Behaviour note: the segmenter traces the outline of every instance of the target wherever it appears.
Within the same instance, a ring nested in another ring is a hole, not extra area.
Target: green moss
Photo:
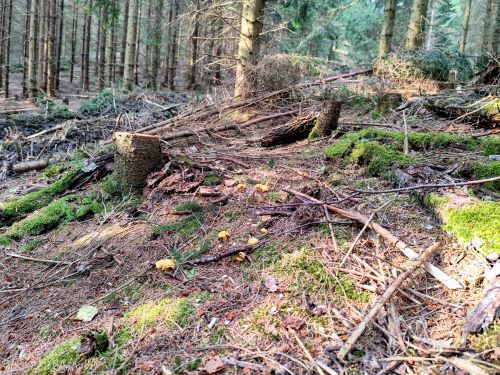
[[[485,179],[500,176],[500,161],[494,161],[490,162],[478,163],[473,166],[473,177],[476,179]],[[493,191],[500,192],[500,181],[494,181],[496,182],[491,182],[483,185],[484,187]]]
[[[6,202],[3,206],[0,213],[0,217],[3,216],[8,219],[12,219],[18,216],[24,215],[46,206],[54,200],[59,195],[68,189],[73,181],[73,177],[78,173],[79,168],[76,168],[69,172],[68,172],[55,182],[35,192],[30,193],[22,197]]]
[[[19,251],[21,253],[26,253],[32,250],[45,241],[44,239],[32,239],[22,246]]]
[[[11,238],[7,235],[0,235],[0,246],[9,246],[12,242]]]
[[[78,347],[80,343],[80,338],[72,338],[60,344],[55,347],[45,355],[42,358],[34,371],[34,374],[41,375],[51,375],[56,373],[57,369],[63,366],[75,364],[80,360],[80,354],[78,351]]]
[[[483,252],[490,253],[500,253],[500,231],[497,229],[500,228],[500,202],[478,202],[470,205],[470,206],[458,209],[448,209],[446,212],[446,219],[447,223],[443,226],[445,230],[453,234],[463,243],[480,242],[480,246]]]
[[[189,371],[194,371],[198,370],[198,369],[201,365],[202,364],[202,360],[199,358],[198,358],[191,362],[186,365],[186,369]]]
[[[350,156],[351,161],[355,162],[355,163],[368,165],[368,171],[373,175],[377,176],[385,174],[391,169],[411,164],[414,158],[405,155],[401,152],[392,150],[389,147],[383,146],[376,142],[360,142],[355,145]]]
[[[265,245],[258,248],[252,253],[253,265],[259,268],[266,268],[273,265],[281,258],[283,252],[284,254],[287,251],[284,249],[279,250],[279,243],[272,241]]]
[[[336,157],[340,158],[344,157],[351,148],[353,145],[353,141],[350,139],[343,139],[329,146],[328,147],[325,152],[327,157],[331,158],[335,158]]]
[[[222,183],[222,179],[221,177],[218,173],[214,172],[211,172],[204,176],[203,183],[203,185],[208,186],[216,186],[221,184]]]
[[[279,193],[277,192],[269,192],[268,195],[269,199],[274,202],[279,202],[281,201],[281,197]]]
[[[426,195],[424,199],[425,200],[425,204],[430,207],[437,208],[445,206],[450,200],[450,197],[445,195],[443,196],[439,196],[433,193],[429,193],[431,194]]]
[[[57,176],[61,173],[62,166],[57,164],[47,167],[41,172],[43,176],[47,178],[51,178]]]
[[[209,340],[212,345],[223,344],[228,333],[228,331],[226,327],[221,325],[219,325],[214,333],[211,335]]]
[[[491,116],[496,116],[500,114],[500,98],[495,98],[492,100],[483,107],[483,111],[486,115]]]
[[[107,197],[112,197],[120,195],[121,193],[116,180],[114,174],[109,174],[111,175],[106,176],[103,181],[99,184],[100,188],[104,193]]]
[[[178,236],[182,238],[187,237],[190,235],[202,226],[204,222],[204,214],[202,206],[195,202],[189,201],[181,204],[175,207],[175,211],[191,211],[191,215],[184,216],[178,220],[162,225],[152,227],[151,230],[155,233],[161,234],[169,232],[174,232]]]
[[[471,345],[478,353],[487,351],[488,350],[493,350],[497,348],[500,341],[500,325],[496,324],[492,324],[494,325],[486,331],[478,335],[469,335],[469,339],[471,343]]]

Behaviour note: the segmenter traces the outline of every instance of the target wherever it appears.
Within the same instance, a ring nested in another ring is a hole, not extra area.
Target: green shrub
[[[82,104],[78,111],[78,115],[85,117],[98,116],[114,108],[115,104],[121,102],[121,98],[117,98],[113,93],[112,89],[105,89],[96,96],[89,101]]]

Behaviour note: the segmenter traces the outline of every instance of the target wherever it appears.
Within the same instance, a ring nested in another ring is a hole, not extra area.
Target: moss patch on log
[[[63,342],[55,347],[42,357],[38,365],[32,373],[32,374],[45,375],[50,375],[56,373],[57,370],[63,366],[76,364],[80,359],[80,354],[78,350],[81,340],[80,338],[73,338]]]

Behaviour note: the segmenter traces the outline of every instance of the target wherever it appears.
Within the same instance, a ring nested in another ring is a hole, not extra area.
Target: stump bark
[[[118,185],[123,192],[134,191],[136,192],[146,186],[146,179],[149,173],[160,166],[162,162],[162,156],[161,152],[160,141],[158,137],[149,135],[123,132],[117,132],[113,134],[113,139],[115,147],[115,177]]]
[[[313,131],[312,137],[323,137],[330,136],[332,131],[337,129],[339,120],[342,102],[335,100],[327,100],[323,102],[321,113],[320,112],[314,126]]]

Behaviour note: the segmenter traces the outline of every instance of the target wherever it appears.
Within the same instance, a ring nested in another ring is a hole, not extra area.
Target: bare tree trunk
[[[4,68],[6,56],[5,55],[5,46],[6,38],[5,40],[7,26],[8,0],[1,0],[0,7],[0,88],[3,86]]]
[[[379,45],[379,51],[378,55],[380,57],[387,53],[391,51],[391,45],[392,39],[395,20],[396,11],[396,7],[397,3],[396,0],[386,0],[384,8],[384,16],[382,28]]]
[[[5,98],[9,98],[9,89],[10,67],[10,54],[12,23],[12,12],[13,2],[14,1],[10,0],[8,4],[7,26],[5,36],[6,40],[5,53],[5,60],[4,58],[5,64],[4,70],[5,76],[4,84],[5,92]]]
[[[238,49],[238,58],[236,72],[236,79],[234,97],[244,100],[255,95],[257,84],[256,80],[255,67],[258,58],[260,46],[260,35],[262,27],[262,15],[265,3],[265,0],[243,0],[243,4],[241,24]]]
[[[108,14],[106,5],[102,5],[99,18],[99,42],[98,44],[99,48],[98,59],[97,63],[98,69],[98,75],[97,73],[98,80],[99,90],[103,90],[105,86],[106,80],[105,62],[106,52],[106,26]]]
[[[190,32],[189,36],[190,44],[190,51],[188,67],[187,74],[187,89],[190,90],[192,89],[196,81],[196,63],[197,59],[198,39],[199,30],[198,13],[199,4],[197,0],[193,1],[193,10],[191,14],[190,21]]]
[[[89,91],[90,86],[89,73],[90,66],[89,61],[90,44],[91,30],[91,26],[92,18],[91,13],[92,1],[88,1],[87,4],[88,9],[86,9],[85,19],[83,32],[82,51],[82,87],[83,91]]]
[[[151,73],[149,86],[156,91],[158,88],[158,74],[160,63],[160,47],[162,42],[161,38],[162,34],[161,31],[162,21],[162,17],[164,4],[164,0],[156,0],[154,12],[154,29],[152,35],[153,43],[152,47],[151,64]]]
[[[23,41],[23,67],[22,90],[22,95],[25,99],[28,95],[28,76],[29,54],[29,46],[30,30],[31,0],[26,0],[26,8],[25,25]]]
[[[462,36],[459,47],[460,52],[465,52],[466,45],[469,28],[469,23],[471,12],[471,4],[472,0],[466,0],[464,11],[463,19],[462,28],[463,29]]]
[[[431,15],[429,21],[429,29],[426,35],[425,45],[425,49],[429,52],[432,46],[433,35],[436,7],[436,1],[434,0],[430,0],[430,2],[429,6],[431,10]]]
[[[491,45],[491,34],[492,14],[492,10],[493,0],[487,0],[486,3],[486,12],[484,20],[484,27],[482,37],[482,44],[481,51],[484,52],[490,52],[492,48]]]
[[[177,36],[178,24],[174,21],[177,16],[179,7],[178,0],[174,0],[170,3],[168,23],[169,27],[168,33],[166,38],[167,44],[164,66],[164,81],[163,85],[174,91],[175,82],[174,81],[176,70],[177,52],[176,48],[177,44]]]
[[[119,68],[117,75],[123,79],[124,71],[125,57],[127,41],[128,30],[128,26],[129,10],[130,0],[126,0],[124,8],[123,32],[122,34],[121,45],[120,61]]]
[[[136,31],[135,52],[134,73],[134,83],[137,87],[139,84],[139,77],[140,59],[139,61],[140,53],[140,42],[141,38],[140,33],[141,29],[140,26],[140,22],[142,15],[142,2],[143,1],[139,0],[138,14],[137,18]]]
[[[58,32],[57,52],[56,55],[56,80],[55,87],[56,91],[59,90],[60,82],[61,59],[62,57],[62,48],[64,37],[64,0],[59,0],[60,2],[59,20],[58,27],[59,25]]]
[[[71,46],[71,50],[70,73],[70,83],[73,83],[74,75],[74,69],[76,61],[76,45],[77,39],[78,17],[78,10],[76,2],[76,0],[74,0],[73,5],[73,18],[72,23]]]
[[[152,31],[153,28],[152,23],[153,0],[148,1],[147,18],[147,23],[145,41],[144,70],[144,75],[146,79],[146,88],[149,84],[151,79],[150,75],[151,53],[152,47],[151,49],[153,43],[152,38],[153,38]]]
[[[494,35],[493,40],[493,52],[497,54],[497,55],[500,54],[500,1],[497,5],[496,22]]]
[[[113,12],[111,15],[111,23],[108,32],[107,40],[108,42],[107,46],[106,69],[106,85],[111,86],[114,82],[115,59],[116,49],[116,44],[115,46],[116,38],[116,16]],[[118,1],[114,0],[112,4],[113,10],[115,10]]]
[[[47,20],[48,0],[40,0],[39,11],[39,20],[38,24],[39,26],[38,41],[39,45],[38,54],[38,65],[37,78],[38,90],[42,92],[46,92],[47,90],[46,71],[47,73],[47,64],[46,60],[48,51],[47,49],[48,35]]]
[[[136,54],[137,21],[138,17],[139,5],[139,0],[130,0],[129,4],[129,8],[127,32],[124,66],[123,83],[123,90],[130,91],[134,85],[134,70]]]
[[[55,43],[56,35],[57,5],[57,0],[48,0],[48,9],[49,13],[48,24],[47,52],[46,60],[47,64],[47,74],[46,78],[47,82],[47,94],[50,98],[55,97],[55,81],[56,59],[56,47]]]
[[[37,57],[38,35],[38,18],[39,0],[31,0],[30,9],[30,25],[28,53],[28,74],[27,78],[28,82],[28,97],[33,101],[35,100],[38,94],[37,79],[37,63],[38,59]]]
[[[407,34],[406,47],[410,49],[417,49],[422,47],[425,36],[425,21],[427,14],[429,0],[414,0],[410,19]]]

